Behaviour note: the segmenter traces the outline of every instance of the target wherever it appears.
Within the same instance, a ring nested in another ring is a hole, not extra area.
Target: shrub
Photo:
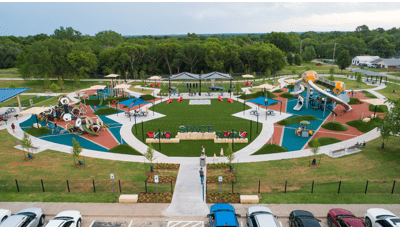
[[[348,129],[348,128],[339,122],[330,122],[328,123],[324,124],[323,123],[322,128],[329,130],[336,131],[347,131]]]
[[[287,152],[287,149],[281,146],[274,144],[265,144],[263,147],[251,155],[256,155],[269,154],[274,153]]]
[[[347,104],[351,104],[349,105],[354,104],[363,104],[364,102],[359,100],[358,98],[351,97],[350,100],[351,101]],[[360,101],[359,102],[359,103],[356,102]]]
[[[386,105],[380,105],[376,107],[376,112],[386,112],[384,113],[388,112],[388,109]],[[369,106],[369,111],[374,112],[375,112],[375,106],[371,104]]]
[[[360,120],[355,120],[346,122],[347,125],[354,127],[361,132],[366,133],[370,131],[379,126],[382,121],[383,120],[379,117],[373,119],[368,122],[364,122]]]
[[[25,130],[25,132],[33,136],[41,136],[49,133],[52,131],[48,128],[44,127],[39,128],[39,129],[34,127],[30,127],[30,128]]]
[[[131,155],[138,155],[143,156],[142,154],[135,149],[130,146],[131,145],[125,144],[121,144],[119,145],[118,145],[109,150],[109,152],[116,153]]]
[[[280,97],[290,99],[294,99],[295,97],[295,96],[288,92],[281,94]]]
[[[310,121],[317,120],[317,118],[311,115],[307,115],[303,116],[298,116],[285,119],[278,122],[276,123],[280,125],[287,126],[295,123],[299,123],[301,121]]]
[[[314,146],[314,144],[318,142],[320,145],[318,146],[323,146],[336,143],[343,141],[335,138],[329,137],[323,137],[321,138],[317,138],[313,140],[308,143],[309,147],[313,148]]]
[[[94,114],[97,115],[108,115],[112,114],[117,113],[120,111],[114,108],[110,107],[106,106],[108,107],[103,107],[98,109]]]

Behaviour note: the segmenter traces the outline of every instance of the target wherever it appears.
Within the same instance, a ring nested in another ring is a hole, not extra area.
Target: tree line
[[[353,32],[335,32],[319,33],[311,31],[299,34],[294,32],[288,33],[273,32],[269,34],[253,35],[213,35],[208,37],[189,33],[185,36],[180,37],[160,36],[125,37],[113,31],[101,31],[94,36],[84,35],[70,27],[56,29],[52,35],[40,34],[34,36],[22,37],[6,36],[0,37],[0,68],[8,68],[17,67],[22,76],[26,78],[60,77],[64,79],[84,78],[91,74],[106,74],[115,73],[123,75],[137,76],[165,74],[169,75],[186,71],[196,73],[218,71],[229,73],[271,72],[281,70],[287,63],[300,65],[302,60],[309,61],[316,58],[333,58],[334,48],[337,56],[343,51],[347,51],[350,56],[365,55],[378,55],[382,57],[392,57],[400,48],[400,29],[393,28],[386,31],[381,28],[370,30],[366,25],[357,27]]]

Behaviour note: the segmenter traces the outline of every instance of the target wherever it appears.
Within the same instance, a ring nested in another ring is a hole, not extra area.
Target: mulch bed
[[[146,193],[142,192],[139,194],[138,203],[171,203],[173,194],[168,192],[162,193],[158,193],[158,201],[157,198],[157,194],[155,193]]]
[[[177,177],[169,176],[159,176],[159,183],[171,183],[171,181],[176,182]],[[154,180],[154,176],[149,176],[146,181],[148,183],[152,183],[156,182]]]
[[[234,182],[235,183],[237,182],[236,175],[232,174],[230,175],[223,175],[223,178],[222,183],[230,183]],[[207,183],[219,183],[218,178],[220,176],[207,176]],[[236,171],[235,172],[236,174]]]
[[[149,177],[151,176],[158,175],[158,172],[154,171],[153,172],[147,171],[146,170],[145,175]]]
[[[206,199],[207,203],[240,203],[240,194],[238,193],[223,193],[221,194],[222,200],[220,200],[220,194],[218,193],[207,193],[206,195]]]
[[[154,165],[154,169],[179,169],[180,165],[181,164],[177,164],[161,163],[155,163]]]
[[[219,163],[215,164],[207,164],[207,169],[218,169],[225,168],[229,168],[229,164],[227,163]]]

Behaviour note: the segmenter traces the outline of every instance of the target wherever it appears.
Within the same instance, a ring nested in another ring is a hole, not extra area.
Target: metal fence
[[[46,192],[71,193],[75,192],[86,193],[108,193],[113,192],[113,185],[112,180],[19,180],[16,179],[12,180],[0,180],[0,192],[33,192],[31,193]],[[141,191],[146,193],[151,192],[155,193],[157,190],[157,184],[144,181],[136,181],[118,180],[114,179],[114,186],[115,192],[124,193],[132,193],[139,194]],[[158,183],[158,192],[173,192],[175,184],[172,181],[168,183]]]
[[[366,182],[344,181],[340,181],[328,183],[313,181],[305,183],[299,182],[282,181],[281,183],[263,181],[259,180],[260,181],[242,182],[233,182],[218,184],[220,183],[207,183],[207,193],[212,193],[221,191],[224,193],[256,194],[263,193],[270,193],[274,194],[281,193],[313,193],[320,194],[335,193],[339,194],[343,193],[350,194],[400,194],[400,189],[396,187],[396,181],[380,182],[364,181]]]

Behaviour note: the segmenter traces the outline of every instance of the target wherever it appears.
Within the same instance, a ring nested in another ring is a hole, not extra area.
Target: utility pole
[[[333,60],[332,65],[334,65],[335,60],[335,56],[336,42],[334,46]]]
[[[300,46],[300,52],[299,50],[300,54],[300,58],[301,56],[302,44],[302,40]]]

